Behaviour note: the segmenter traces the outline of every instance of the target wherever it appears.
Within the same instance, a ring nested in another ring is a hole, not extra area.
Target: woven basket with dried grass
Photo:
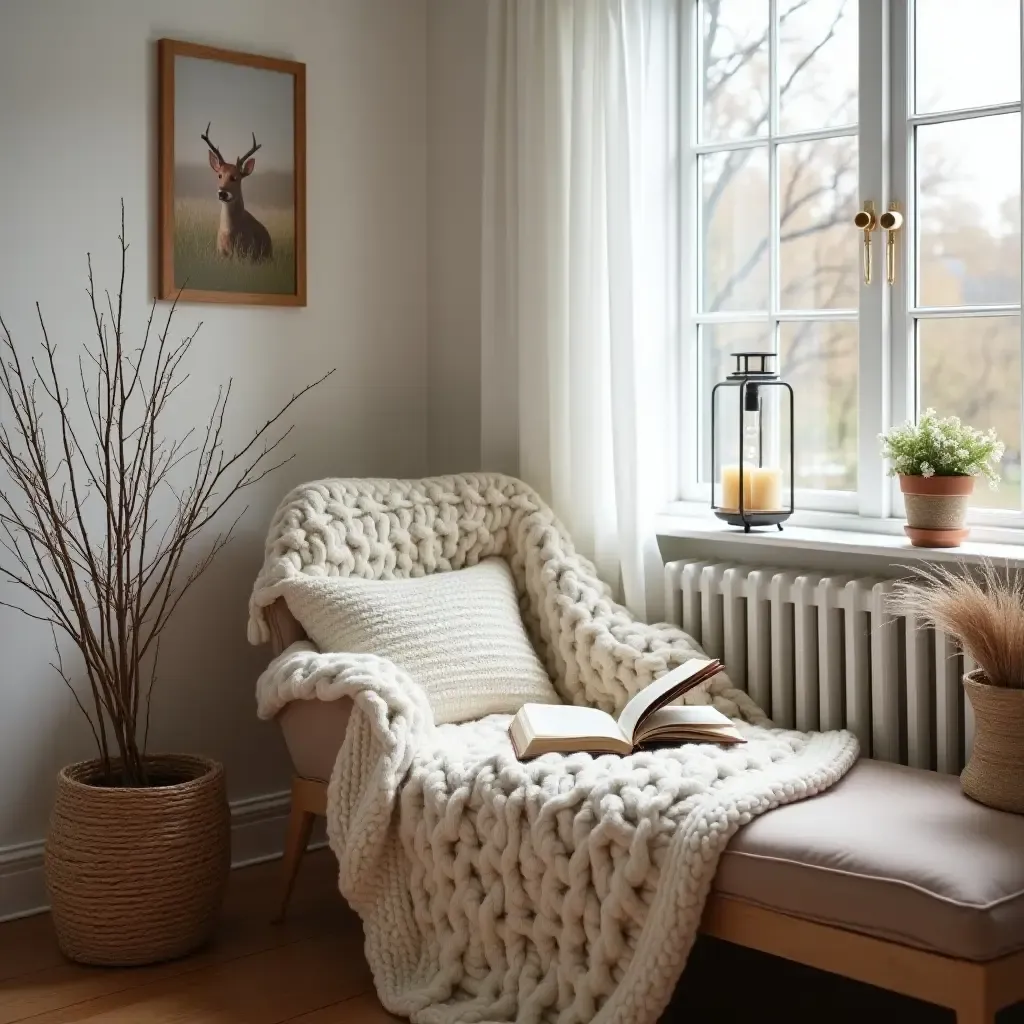
[[[919,571],[923,579],[899,582],[892,603],[903,613],[915,615],[949,634],[980,668],[964,677],[965,690],[975,715],[974,742],[967,765],[961,775],[962,788],[969,797],[997,809],[1024,814],[1024,579],[1020,572],[986,563],[976,572],[962,566],[955,570],[939,566],[927,566]]]
[[[128,257],[121,206],[120,286],[114,294],[95,289],[89,261],[89,320],[93,339],[76,358],[58,352],[37,309],[42,339],[36,351],[14,340],[0,318],[0,468],[5,471],[0,498],[0,545],[6,550],[0,577],[19,588],[25,603],[0,601],[49,626],[55,647],[54,667],[88,722],[99,758],[61,772],[45,862],[54,920],[62,950],[73,959],[102,964],[136,964],[185,954],[210,935],[220,903],[228,854],[228,818],[223,769],[214,762],[190,758],[153,758],[145,751],[161,638],[179,602],[232,537],[233,524],[217,533],[211,523],[234,497],[280,465],[276,453],[287,432],[277,422],[312,384],[298,392],[235,449],[227,447],[224,427],[231,383],[219,391],[207,414],[196,419],[191,407],[180,410],[195,426],[172,438],[163,432],[168,407],[179,402],[197,329],[181,338],[172,335],[173,303],[161,328],[154,325],[155,304],[139,340],[130,340],[123,318]],[[69,645],[81,656],[75,666],[61,657]],[[73,388],[63,378],[70,365]]]

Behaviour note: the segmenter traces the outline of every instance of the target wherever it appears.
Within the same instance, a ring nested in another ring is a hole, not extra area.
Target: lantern
[[[713,388],[711,416],[711,506],[717,517],[747,532],[756,527],[781,526],[794,512],[794,459],[793,390],[774,367],[775,353],[732,353],[735,364],[733,371]]]

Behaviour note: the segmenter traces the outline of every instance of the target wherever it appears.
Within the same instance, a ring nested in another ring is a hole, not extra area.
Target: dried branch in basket
[[[903,614],[913,615],[947,633],[981,667],[991,685],[1017,689],[1024,688],[1024,576],[1008,566],[1001,569],[986,561],[976,574],[962,565],[955,570],[939,565],[925,565],[916,570],[922,579],[897,582],[891,601],[893,609]]]
[[[160,640],[178,603],[230,540],[244,508],[227,527],[211,534],[206,529],[232,499],[289,460],[275,455],[292,428],[279,429],[279,420],[305,393],[331,375],[332,370],[296,393],[237,449],[225,448],[224,425],[232,384],[222,387],[204,423],[173,440],[161,432],[162,418],[173,396],[187,379],[186,360],[199,328],[177,341],[169,335],[177,303],[172,304],[161,330],[154,330],[154,302],[140,347],[129,349],[123,322],[127,253],[122,202],[120,283],[116,296],[99,301],[89,257],[88,289],[95,339],[78,358],[75,403],[37,303],[42,339],[40,356],[25,357],[0,317],[0,397],[8,403],[0,427],[0,462],[9,478],[0,492],[0,577],[20,588],[23,600],[0,603],[50,625],[57,654],[54,666],[88,720],[110,782],[112,758],[121,760],[120,779],[129,786],[146,785],[145,753],[150,699],[157,672]],[[88,694],[81,694],[60,657],[60,634],[71,639],[82,655]]]

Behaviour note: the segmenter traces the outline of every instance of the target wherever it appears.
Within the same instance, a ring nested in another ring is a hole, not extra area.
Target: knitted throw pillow
[[[313,642],[324,651],[378,654],[394,662],[425,688],[437,724],[460,722],[498,713],[514,713],[526,702],[561,703],[525,632],[510,571],[504,559],[492,558],[465,569],[400,580],[371,580],[349,577],[296,576],[284,594],[289,608]]]

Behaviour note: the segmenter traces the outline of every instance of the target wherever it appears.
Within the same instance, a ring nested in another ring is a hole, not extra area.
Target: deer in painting
[[[217,178],[217,197],[221,204],[220,222],[217,239],[217,251],[224,256],[233,256],[256,260],[269,259],[272,254],[272,243],[268,229],[245,208],[242,192],[242,180],[253,172],[255,164],[254,155],[260,147],[253,132],[253,144],[249,151],[233,163],[225,161],[222,155],[209,137],[210,123],[201,137],[210,149],[209,163]]]

